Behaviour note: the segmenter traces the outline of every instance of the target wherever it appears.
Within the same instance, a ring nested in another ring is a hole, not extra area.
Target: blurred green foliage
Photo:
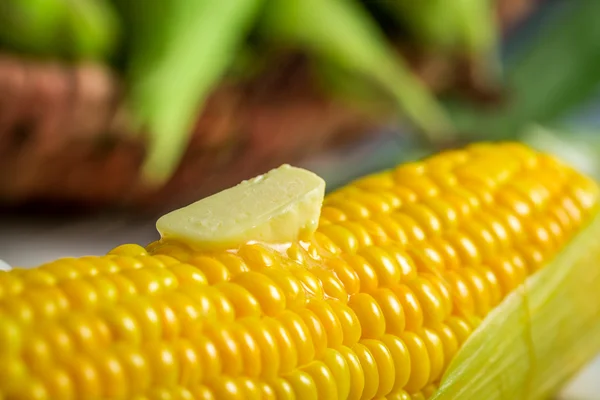
[[[126,85],[127,102],[138,130],[148,135],[147,178],[158,183],[170,176],[184,151],[192,125],[206,99],[225,76],[236,79],[249,79],[268,65],[271,54],[288,51],[305,53],[321,84],[333,94],[366,109],[386,104],[403,116],[432,143],[445,143],[455,135],[464,140],[514,138],[533,122],[545,124],[552,123],[596,93],[600,79],[600,23],[600,1],[587,0],[562,2],[555,13],[506,61],[502,79],[505,90],[503,101],[490,104],[466,102],[456,98],[443,104],[416,75],[398,50],[398,43],[408,44],[422,54],[442,57],[452,64],[476,69],[474,75],[497,80],[498,30],[495,23],[494,0],[229,0],[216,2],[208,0],[2,0],[0,4],[0,48],[34,57],[57,58],[69,61],[92,60],[105,63],[121,74]]]
[[[411,71],[397,50],[395,32],[408,32],[408,40],[424,51],[443,54],[450,60],[468,59],[479,65],[486,65],[494,52],[496,33],[492,0],[336,0],[224,0],[217,2],[209,0],[0,0],[0,46],[13,51],[46,57],[57,57],[69,60],[97,60],[109,64],[125,78],[129,106],[140,131],[149,134],[149,153],[146,164],[146,177],[159,183],[171,175],[187,143],[188,134],[199,109],[221,79],[233,70],[239,78],[244,76],[244,70],[256,70],[269,54],[279,51],[297,51],[306,54],[324,85],[342,96],[363,98],[371,95],[374,100],[362,104],[384,101],[403,114],[431,140],[440,140],[451,134],[452,129],[445,111],[435,97]]]
[[[600,1],[579,0],[559,3],[536,30],[506,62],[505,74],[506,98],[502,103],[486,109],[476,105],[454,104],[450,106],[451,114],[458,129],[471,139],[478,139],[484,134],[486,139],[510,139],[519,135],[532,123],[553,124],[596,94],[600,81],[600,25],[597,20],[600,13]]]

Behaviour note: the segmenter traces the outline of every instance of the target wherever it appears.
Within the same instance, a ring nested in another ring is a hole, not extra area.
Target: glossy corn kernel
[[[0,271],[0,398],[61,399],[78,398],[155,399],[427,399],[435,393],[446,368],[481,321],[514,289],[553,258],[595,213],[598,201],[598,186],[571,169],[517,144],[496,144],[445,153],[360,180],[326,198],[318,231],[309,241],[282,245],[246,243],[228,251],[198,252],[184,242],[158,241],[145,248],[133,244],[118,247],[105,256],[58,260],[33,270]]]

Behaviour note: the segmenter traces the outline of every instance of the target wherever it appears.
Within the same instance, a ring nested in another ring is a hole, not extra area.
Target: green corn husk
[[[493,2],[489,0],[459,0],[451,4],[458,10],[457,20],[458,30],[460,33],[458,41],[459,49],[464,49],[467,53],[475,55],[480,55],[484,57],[493,57],[497,41],[497,30],[495,6]],[[445,5],[451,5],[447,1]]]
[[[458,51],[474,54],[489,54],[495,46],[496,40],[496,25],[494,19],[494,3],[489,0],[458,0],[450,2],[445,0],[424,0],[420,1],[404,0],[378,0],[377,5],[390,11],[393,17],[406,26],[415,38],[434,50],[446,52]]]
[[[120,22],[117,14],[110,3],[103,0],[3,0],[0,4],[0,44],[10,49],[34,55],[60,57],[79,59],[105,60],[112,54],[116,46],[120,28]]]
[[[366,79],[356,79],[356,76],[350,71],[334,63],[319,59],[315,60],[314,67],[316,77],[322,87],[339,101],[357,108],[366,113],[371,113],[375,116],[382,111],[390,109],[390,103],[387,98],[385,89]]]
[[[436,48],[447,51],[456,46],[457,38],[460,34],[457,24],[456,12],[457,8],[443,0],[427,0],[418,2],[407,0],[399,0],[395,1],[383,0],[378,0],[377,5],[389,12],[395,20],[406,26],[408,30],[415,38],[431,48]]]
[[[370,16],[359,4],[353,1],[327,0],[278,0],[271,2],[262,23],[262,31],[264,36],[281,43],[304,48],[312,54],[327,62],[350,71],[354,75],[375,83],[390,95],[413,123],[433,141],[449,139],[452,129],[443,109],[439,106],[433,96],[395,54]]]
[[[501,85],[500,81],[502,67],[498,53],[498,40],[495,2],[491,0],[424,0],[420,1],[404,0],[378,0],[376,4],[381,10],[386,10],[397,23],[405,26],[412,41],[418,43],[420,52],[429,55],[434,55],[445,60],[462,83],[458,86],[472,95],[497,98]]]
[[[70,48],[77,49],[77,53],[84,58],[98,59],[105,58],[112,55],[116,47],[120,34],[120,22],[116,13],[112,6],[104,0],[72,0],[67,2],[71,6],[67,8],[66,18],[67,23],[72,33],[69,37],[70,41]]]
[[[479,132],[484,132],[490,139],[504,139],[513,138],[531,123],[547,124],[555,121],[596,93],[600,79],[600,45],[600,25],[596,22],[600,13],[600,1],[577,1],[563,3],[552,19],[546,22],[542,28],[513,56],[508,59],[506,70],[506,80],[510,90],[506,105],[485,110],[475,106],[471,107],[464,104],[452,104],[451,114],[459,130],[472,138],[479,137]]]
[[[578,234],[555,260],[528,279],[523,286],[510,295],[484,319],[483,323],[473,333],[452,361],[433,400],[459,399],[464,400],[524,400],[547,399],[600,351],[600,269],[596,268],[600,255],[600,215],[597,215],[586,229]]]
[[[149,183],[162,182],[172,174],[185,148],[193,122],[205,99],[218,83],[233,59],[263,2],[259,0],[239,0],[223,2],[175,0],[168,2],[153,0],[145,3],[143,14],[136,9],[134,1],[123,5],[137,34],[134,38],[129,62],[128,75],[130,87],[129,100],[138,122],[150,136],[149,147],[144,169],[145,177]]]

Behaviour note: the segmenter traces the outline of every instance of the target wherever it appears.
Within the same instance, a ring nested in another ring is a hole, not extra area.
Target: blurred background
[[[123,242],[148,243],[157,237],[153,223],[159,214],[208,195],[286,162],[312,169],[326,179],[330,190],[356,177],[434,152],[478,140],[518,139],[563,158],[590,175],[600,178],[600,98],[597,91],[600,78],[600,0],[233,0],[220,2],[177,0],[0,0],[0,258],[12,265],[29,267],[62,256],[100,254]],[[600,360],[581,375],[561,395],[566,399],[600,399]]]

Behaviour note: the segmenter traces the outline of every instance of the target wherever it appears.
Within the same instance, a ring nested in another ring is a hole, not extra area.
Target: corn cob
[[[600,193],[595,183],[552,158],[514,143],[473,145],[463,150],[450,151],[355,181],[325,198],[316,232],[282,245],[248,241],[225,251],[199,248],[168,236],[145,247],[129,244],[115,248],[105,256],[61,259],[35,268],[0,272],[0,399],[426,399],[452,392],[453,360],[465,358],[471,343],[483,335],[492,336],[498,327],[481,330],[529,279],[535,278],[594,218]],[[501,398],[501,383],[492,384],[495,395],[475,397],[462,394],[461,398]]]

